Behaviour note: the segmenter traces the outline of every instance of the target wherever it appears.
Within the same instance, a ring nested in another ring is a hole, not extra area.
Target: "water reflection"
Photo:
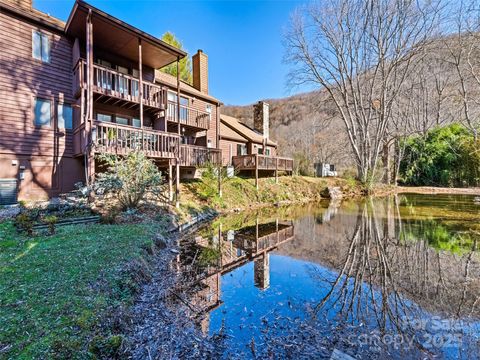
[[[211,334],[227,327],[232,335],[227,348],[240,354],[253,341],[264,344],[261,349],[256,349],[256,356],[274,353],[283,358],[293,349],[300,354],[319,354],[313,357],[329,357],[335,348],[356,357],[412,357],[440,355],[449,358],[475,358],[479,357],[480,307],[479,207],[468,197],[406,195],[398,197],[334,204],[327,204],[275,210],[271,213],[241,214],[221,218],[187,238],[175,263],[181,277],[181,298],[198,316],[198,322],[205,334]]]
[[[176,269],[181,277],[180,284],[182,284],[180,289],[176,289],[175,293],[183,292],[181,301],[185,303],[198,315],[202,332],[208,333],[209,320],[208,313],[221,305],[221,277],[249,262],[254,262],[254,274],[252,282],[257,289],[266,290],[270,284],[270,262],[269,253],[280,245],[293,239],[294,235],[294,228],[293,221],[283,221],[278,218],[260,218],[260,213],[246,217],[242,215],[219,219],[210,226],[204,228],[194,234],[183,239],[182,250],[175,262]]]

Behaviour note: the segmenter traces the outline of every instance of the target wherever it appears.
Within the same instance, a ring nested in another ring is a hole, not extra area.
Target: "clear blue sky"
[[[172,31],[183,43],[186,50],[192,55],[197,49],[201,49],[209,55],[209,92],[227,104],[242,105],[252,103],[261,99],[282,97],[294,94],[286,85],[286,76],[289,67],[282,62],[284,51],[282,40],[282,35],[289,22],[289,15],[301,2],[293,1],[154,1],[124,0],[120,1],[90,0],[88,2],[102,10],[159,38],[166,31]],[[67,19],[73,5],[74,0],[34,0],[34,7],[63,20]]]

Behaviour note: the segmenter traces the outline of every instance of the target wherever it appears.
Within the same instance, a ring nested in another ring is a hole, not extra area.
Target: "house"
[[[254,105],[253,113],[254,125],[253,129],[242,123],[236,118],[222,114],[220,116],[220,148],[222,152],[222,164],[225,166],[233,166],[237,171],[241,172],[254,174],[256,178],[263,173],[269,175],[274,173],[277,178],[279,172],[289,173],[293,173],[293,159],[278,156],[277,143],[270,139],[269,132],[269,105],[265,102],[261,101]]]
[[[76,182],[91,183],[99,169],[96,154],[101,153],[124,155],[135,149],[143,149],[167,175],[172,198],[174,182],[178,186],[181,177],[195,177],[198,167],[208,163],[221,163],[221,153],[219,146],[221,102],[208,93],[208,56],[200,49],[193,57],[193,84],[187,84],[176,77],[157,71],[165,66],[180,61],[186,53],[80,0],[76,1],[66,23],[32,8],[32,0],[0,0],[0,21],[2,28],[0,35],[0,153],[0,204],[14,202],[18,199],[33,200],[54,196],[72,190]]]

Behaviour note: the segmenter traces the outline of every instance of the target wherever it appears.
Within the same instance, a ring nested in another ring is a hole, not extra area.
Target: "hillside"
[[[348,150],[349,146],[343,130],[343,124],[339,118],[334,119],[334,110],[325,93],[319,91],[315,91],[278,99],[265,99],[270,105],[270,137],[279,143],[279,151],[281,155],[293,157],[297,160],[296,164],[301,168],[303,173],[307,174],[313,171],[313,162],[324,162],[337,164],[342,170],[352,166]],[[253,126],[253,104],[245,106],[225,106],[221,111],[228,115],[233,116],[249,126]]]
[[[394,102],[387,136],[391,139],[416,134],[423,135],[436,126],[443,126],[456,122],[460,122],[473,131],[477,127],[480,116],[480,59],[479,34],[463,34],[432,39],[415,58],[410,70]],[[310,174],[313,170],[313,162],[323,162],[337,165],[337,169],[341,171],[355,168],[343,121],[339,117],[335,117],[335,108],[325,91],[315,91],[279,99],[265,99],[270,105],[270,116],[271,138],[278,141],[280,154],[296,158],[297,169],[304,174]],[[253,104],[246,106],[226,106],[222,109],[224,113],[238,118],[249,126],[253,124]]]

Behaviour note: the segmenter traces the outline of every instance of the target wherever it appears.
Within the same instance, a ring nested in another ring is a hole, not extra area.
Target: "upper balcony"
[[[93,64],[93,86],[94,100],[116,106],[123,107],[130,109],[137,109],[140,104],[139,79],[131,75],[125,74],[110,68],[96,64]],[[143,85],[142,101],[144,106],[152,108],[164,110],[166,108],[167,88],[155,84],[144,80]],[[74,69],[74,92],[78,94],[81,88],[86,88],[87,81],[86,70],[86,63],[84,59],[80,59]]]
[[[139,89],[140,83],[138,78],[98,64],[93,64],[93,84],[92,88],[95,101],[124,108],[131,110],[137,110],[140,106],[140,94]],[[211,114],[185,105],[180,104],[180,110],[178,114],[177,103],[168,99],[168,88],[143,80],[142,82],[143,86],[142,99],[144,109],[154,111],[163,110],[167,121],[174,123],[178,123],[178,116],[180,116],[180,124],[194,128],[204,130],[210,129],[210,120]],[[80,59],[74,69],[74,93],[78,95],[81,89],[85,89],[87,85],[86,66],[86,60]]]

